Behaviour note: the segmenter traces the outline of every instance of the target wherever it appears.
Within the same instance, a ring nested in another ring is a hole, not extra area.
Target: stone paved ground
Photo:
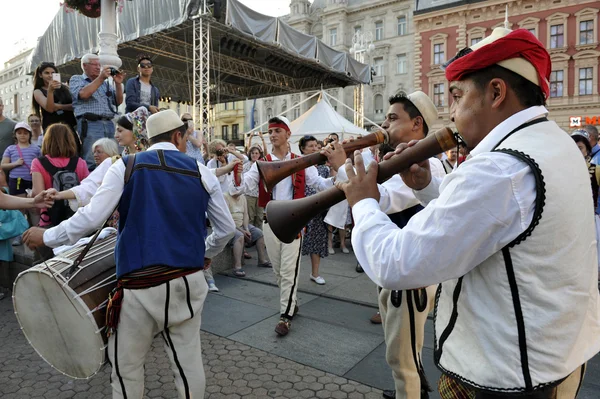
[[[202,332],[203,357],[207,381],[206,399],[265,398],[327,398],[370,399],[381,398],[381,391],[354,381],[321,371],[215,335]],[[4,399],[20,399],[39,398],[54,399],[71,398],[92,399],[111,398],[111,391],[109,383],[110,367],[106,366],[96,375],[88,380],[74,380],[59,373],[44,362],[27,342],[20,330],[14,314],[11,300],[0,300],[0,340],[2,347],[0,354],[0,397]],[[169,361],[163,349],[163,341],[156,338],[146,364],[146,397],[151,398],[177,398]]]

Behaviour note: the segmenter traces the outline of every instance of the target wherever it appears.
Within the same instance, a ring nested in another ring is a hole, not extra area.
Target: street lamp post
[[[99,57],[101,65],[106,66],[110,66],[118,69],[123,64],[117,53],[117,12],[114,0],[101,0],[100,31],[98,35],[99,39]]]
[[[350,54],[352,54],[357,61],[368,64],[370,56],[375,47],[373,43],[373,34],[369,31],[364,33],[359,29],[354,35],[352,39],[353,44],[350,49]],[[364,85],[362,84],[357,85],[354,91],[354,107],[355,111],[354,118],[354,124],[359,127],[364,128]]]

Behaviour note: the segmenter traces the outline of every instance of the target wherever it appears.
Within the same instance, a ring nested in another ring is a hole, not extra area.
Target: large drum
[[[97,373],[105,361],[106,336],[104,327],[107,300],[110,292],[116,285],[116,272],[114,254],[116,242],[116,234],[112,234],[106,238],[94,244],[79,267],[71,276],[66,276],[83,247],[78,247],[64,252],[19,274],[15,281],[13,295],[15,312],[22,330],[29,342],[41,357],[54,368],[68,376],[75,378],[88,378]]]

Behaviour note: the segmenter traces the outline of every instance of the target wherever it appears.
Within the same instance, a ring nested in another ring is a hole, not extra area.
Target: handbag
[[[19,236],[25,232],[29,227],[27,220],[21,212],[17,210],[0,210],[0,240],[5,240],[13,238]]]

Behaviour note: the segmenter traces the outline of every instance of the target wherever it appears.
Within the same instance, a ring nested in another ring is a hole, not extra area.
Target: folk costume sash
[[[292,179],[293,199],[305,198],[305,172],[306,171],[302,170],[291,175]],[[264,185],[264,183],[261,178],[259,181],[259,189],[258,206],[264,208],[273,197],[272,192],[268,192]],[[267,154],[263,159],[270,162],[274,161],[271,154]],[[291,152],[291,159],[295,159],[299,156]]]

